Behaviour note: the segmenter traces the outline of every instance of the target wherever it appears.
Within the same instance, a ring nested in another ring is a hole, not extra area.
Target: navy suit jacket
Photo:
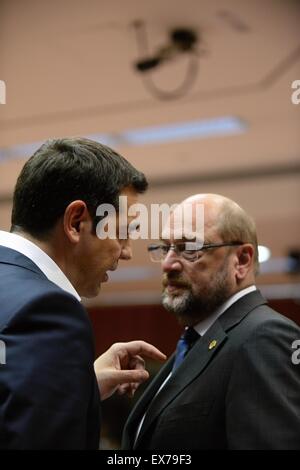
[[[196,343],[159,393],[155,396],[161,385],[170,373],[174,360],[174,354],[163,367],[133,409],[125,426],[123,437],[123,449],[205,450],[210,449],[300,449],[300,365],[293,364],[292,359],[293,350],[292,343],[300,338],[300,329],[296,324],[269,308],[259,292],[255,291],[244,296],[231,306]],[[145,418],[136,443],[134,441],[137,428],[145,412]]]
[[[92,329],[86,312],[77,299],[51,282],[31,260],[14,250],[0,246],[0,340],[4,342],[6,351],[6,364],[0,364],[0,449],[97,449],[99,445],[100,423],[100,396],[93,367],[94,355],[94,347]]]

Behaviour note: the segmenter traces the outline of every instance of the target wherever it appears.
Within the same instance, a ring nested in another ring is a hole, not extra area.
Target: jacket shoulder
[[[271,329],[284,328],[299,331],[300,334],[300,327],[293,321],[287,317],[280,313],[274,310],[266,304],[258,306],[249,313],[245,318],[243,323],[244,323],[249,332],[262,330],[267,329]]]
[[[76,298],[49,280],[41,273],[32,271],[15,266],[10,265],[0,270],[0,303],[1,307],[0,314],[0,332],[9,324],[26,315],[30,317],[29,312],[37,306],[41,313],[51,305],[53,312],[63,310],[65,316],[69,312],[76,313],[82,318],[87,317],[85,310]]]

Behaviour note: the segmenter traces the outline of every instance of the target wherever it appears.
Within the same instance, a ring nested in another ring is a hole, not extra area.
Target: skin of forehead
[[[172,212],[168,221],[162,232],[162,239],[168,239],[168,223],[171,230],[171,236],[177,239],[182,238],[181,218],[177,216],[182,213],[186,204],[190,207],[188,213],[192,215],[192,220],[185,225],[186,228],[191,227],[191,230],[187,230],[183,235],[187,238],[191,238],[191,232],[196,230],[195,218],[197,205],[201,203],[204,207],[204,239],[206,233],[209,233],[214,226],[218,216],[222,204],[226,201],[233,205],[237,204],[225,197],[215,194],[198,194],[189,197],[182,201],[173,212]]]

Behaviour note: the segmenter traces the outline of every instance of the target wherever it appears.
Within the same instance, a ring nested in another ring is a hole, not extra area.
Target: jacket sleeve
[[[228,443],[229,449],[300,449],[300,365],[293,364],[292,359],[293,350],[291,345],[295,340],[300,338],[300,330],[294,323],[284,320],[271,320],[255,330],[236,354],[236,358],[229,384],[228,392],[226,398],[226,420]]]
[[[95,396],[95,377],[93,367],[94,356],[91,329],[86,313],[79,303],[68,294],[57,292],[43,295],[26,305],[11,321],[2,332],[6,345],[6,365],[1,370],[0,383],[1,387],[0,394],[1,411],[0,416],[0,448],[11,449],[81,449],[88,447],[87,438],[90,432],[88,428],[87,417],[90,412],[91,399],[99,403],[99,397]],[[99,418],[99,414],[95,417],[95,424]]]

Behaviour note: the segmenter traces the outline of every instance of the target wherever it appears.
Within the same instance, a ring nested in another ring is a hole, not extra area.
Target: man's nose
[[[182,266],[179,260],[177,255],[173,249],[169,249],[168,253],[167,253],[165,258],[162,261],[162,268],[163,272],[177,271],[181,271],[182,270]]]
[[[122,247],[120,258],[121,259],[125,260],[129,260],[132,259],[132,249],[129,243],[126,244],[126,245]]]

